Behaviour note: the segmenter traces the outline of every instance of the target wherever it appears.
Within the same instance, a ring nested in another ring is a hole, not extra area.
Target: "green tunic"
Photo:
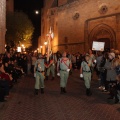
[[[64,58],[60,58],[58,62],[58,63],[60,67],[60,87],[61,87],[65,88],[67,84],[67,81],[69,76],[69,72],[66,70],[68,70],[71,63],[71,61],[69,59],[65,60],[62,59]]]
[[[36,74],[35,88],[36,89],[44,88],[44,77],[45,79],[44,74],[45,67],[44,63],[44,59],[38,59],[35,64]]]

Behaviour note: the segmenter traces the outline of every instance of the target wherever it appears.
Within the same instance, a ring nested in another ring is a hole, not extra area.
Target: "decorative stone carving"
[[[48,17],[49,16],[57,15],[57,8],[50,8],[47,13]]]
[[[58,13],[57,9],[58,11],[57,6],[56,8],[52,8],[48,9],[47,13],[47,17],[50,21],[50,19],[56,17],[54,16],[58,15]]]
[[[80,16],[80,15],[77,11],[73,16],[73,20],[77,20]]]
[[[112,43],[112,40],[114,44],[115,43],[114,45],[111,44],[111,48],[112,47],[116,47],[115,44],[116,44],[116,37],[114,33],[114,30],[109,26],[105,24],[99,24],[101,25],[97,25],[96,27],[92,28],[94,29],[90,32],[89,37],[89,43],[91,44],[93,40],[103,39],[106,38],[110,40],[110,41]]]
[[[108,10],[108,8],[106,4],[103,4],[99,6],[99,13],[101,14],[105,14]]]

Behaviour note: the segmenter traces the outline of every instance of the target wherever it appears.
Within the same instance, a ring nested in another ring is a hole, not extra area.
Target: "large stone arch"
[[[88,38],[89,45],[93,46],[92,45],[92,42],[95,41],[102,41],[103,43],[103,40],[106,44],[106,47],[112,48],[116,48],[116,35],[114,30],[109,26],[105,24],[100,24],[96,26],[90,31]]]

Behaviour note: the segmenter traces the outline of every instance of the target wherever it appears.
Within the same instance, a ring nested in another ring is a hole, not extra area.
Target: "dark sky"
[[[37,43],[39,35],[40,37],[40,33],[41,31],[40,30],[41,26],[40,22],[41,23],[40,19],[41,21],[41,17],[40,14],[36,15],[35,12],[35,10],[39,10],[40,11],[43,6],[43,0],[14,0],[14,7],[15,11],[22,11],[26,13],[28,15],[32,22],[35,28],[35,29],[32,42],[33,44],[32,48],[33,47],[35,50],[37,47]]]

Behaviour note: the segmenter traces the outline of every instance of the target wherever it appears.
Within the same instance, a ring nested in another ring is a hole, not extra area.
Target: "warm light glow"
[[[39,50],[39,48],[36,49]]]
[[[20,45],[23,47],[24,47],[24,44]]]
[[[36,9],[35,14],[39,14],[39,11],[37,10]]]
[[[21,47],[17,47],[17,52],[21,52]]]
[[[44,45],[47,45],[47,42],[44,42]]]
[[[43,46],[40,46],[41,49]]]

